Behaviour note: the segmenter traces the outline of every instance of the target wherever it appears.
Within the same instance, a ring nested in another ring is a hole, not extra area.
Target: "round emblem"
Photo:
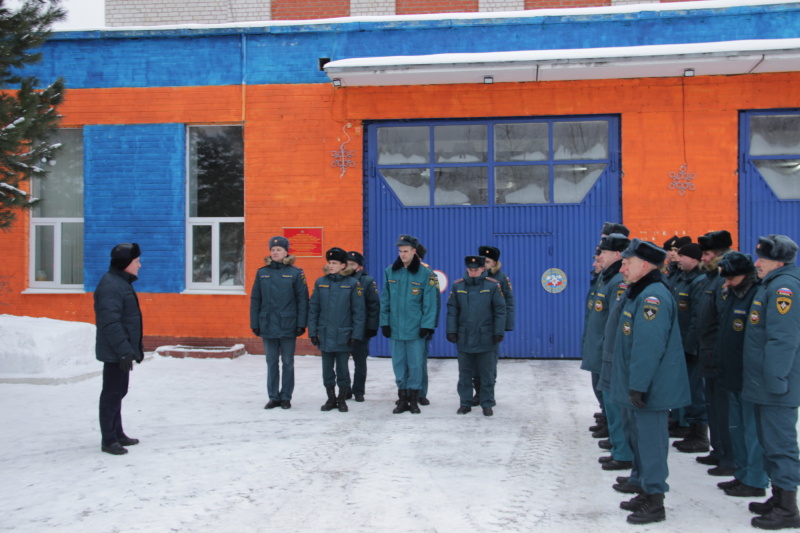
[[[603,301],[599,299],[595,301],[595,303],[594,307],[595,311],[600,312],[604,310]]]
[[[411,292],[413,293],[411,294],[416,296],[416,295],[420,294],[420,289],[417,287],[413,287]]]
[[[567,283],[567,276],[563,270],[556,268],[552,268],[545,271],[541,279],[542,286],[548,293],[559,293],[565,290]]]
[[[749,317],[749,320],[751,324],[756,325],[759,323],[760,319],[760,315],[758,311],[759,310],[752,310]]]
[[[625,321],[622,326],[622,330],[625,335],[630,335],[632,332],[632,330],[630,322],[626,321]]]
[[[688,302],[684,300],[682,300],[678,302],[678,309],[682,311],[686,310],[688,307]]]
[[[744,323],[742,319],[736,318],[738,319],[734,319],[732,326],[735,331],[740,332],[744,330]]]

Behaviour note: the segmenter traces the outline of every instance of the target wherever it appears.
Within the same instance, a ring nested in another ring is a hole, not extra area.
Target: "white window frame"
[[[220,223],[245,223],[245,217],[189,217],[191,196],[189,174],[191,167],[191,152],[190,147],[191,137],[189,130],[196,126],[234,126],[241,127],[244,133],[244,128],[242,124],[191,124],[186,126],[186,204],[185,208],[186,220],[185,277],[186,294],[246,294],[245,290],[246,278],[243,277],[242,285],[219,285],[220,271],[219,267],[220,247]],[[210,282],[195,282],[192,278],[193,252],[194,248],[193,235],[193,228],[200,226],[211,226],[211,252],[212,256],[211,265],[212,278]],[[242,272],[246,272],[244,266]]]
[[[23,293],[35,293],[39,292],[52,293],[85,293],[85,281],[78,284],[67,284],[61,282],[61,270],[62,260],[61,249],[63,225],[67,223],[77,223],[84,224],[84,217],[36,217],[31,209],[29,236],[28,287]],[[45,227],[50,226],[54,228],[53,243],[53,281],[38,281],[35,262],[36,258],[36,227]],[[63,128],[66,129],[82,129],[80,128]],[[82,249],[80,253],[86,253]]]

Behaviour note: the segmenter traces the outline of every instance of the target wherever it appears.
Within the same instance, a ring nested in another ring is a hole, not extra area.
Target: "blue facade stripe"
[[[318,58],[325,57],[335,60],[356,57],[586,48],[710,42],[770,38],[800,38],[800,2],[771,5],[584,15],[384,21],[264,26],[258,27],[72,32],[57,33],[43,48],[44,59],[42,64],[26,67],[25,72],[49,83],[59,76],[65,77],[69,88],[200,86],[241,84],[246,69],[248,84],[328,83],[329,79],[318,67]],[[242,44],[246,42],[246,65],[242,64]]]
[[[136,287],[138,292],[177,293],[185,288],[185,126],[181,124],[160,124],[156,125],[121,125],[85,126],[84,134],[85,171],[84,175],[85,231],[84,245],[85,263],[85,289],[93,292],[102,275],[108,270],[111,248],[120,242],[138,242],[142,250],[142,267]]]

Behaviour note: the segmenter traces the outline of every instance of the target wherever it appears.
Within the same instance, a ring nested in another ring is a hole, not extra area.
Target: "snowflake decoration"
[[[669,189],[676,189],[681,196],[685,195],[686,191],[693,191],[697,188],[692,181],[696,176],[696,174],[687,172],[687,165],[682,165],[679,172],[670,172],[669,175],[672,181],[668,186]]]
[[[347,168],[355,167],[355,163],[353,159],[357,153],[353,150],[348,150],[344,147],[351,140],[349,135],[347,133],[345,129],[351,125],[349,123],[343,127],[343,132],[347,138],[347,140],[341,144],[339,150],[331,151],[330,153],[333,159],[331,162],[331,167],[340,168],[340,179],[345,175]]]

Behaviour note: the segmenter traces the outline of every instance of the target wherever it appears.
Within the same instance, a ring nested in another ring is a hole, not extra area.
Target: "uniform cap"
[[[290,245],[289,240],[282,236],[275,236],[270,239],[269,244],[269,248],[271,249],[275,247],[279,247],[284,248],[288,253],[290,249]]]
[[[342,263],[346,263],[348,259],[348,253],[341,248],[335,247],[326,251],[325,258],[326,256],[326,260],[331,261],[331,260],[338,261]]]
[[[629,245],[621,254],[622,258],[627,258],[635,256],[656,266],[661,266],[666,258],[666,251],[649,241],[643,241],[637,238],[634,238]]]
[[[481,256],[465,256],[465,264],[468,269],[476,269],[485,266],[485,257]]]
[[[792,239],[784,235],[772,234],[765,236],[759,237],[755,252],[759,258],[767,259],[789,264],[795,262],[798,250],[798,246]]]

